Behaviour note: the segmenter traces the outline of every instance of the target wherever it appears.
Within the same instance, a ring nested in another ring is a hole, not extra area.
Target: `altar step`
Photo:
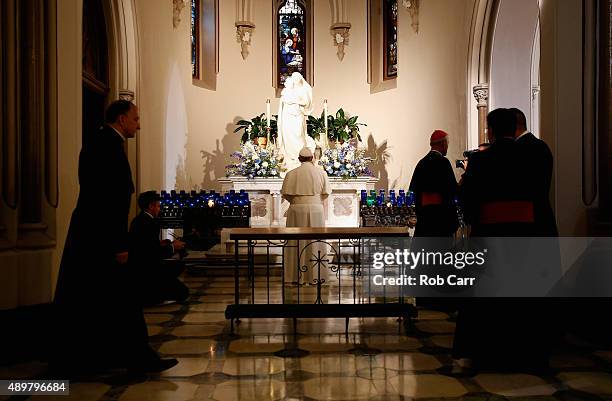
[[[191,252],[184,260],[190,270],[201,274],[217,276],[233,276],[235,272],[235,258],[234,241],[228,241],[218,244],[206,251],[197,251]],[[270,248],[269,255],[265,248],[256,248],[253,256],[256,267],[255,272],[255,276],[266,276],[266,270],[265,266],[270,264],[270,276],[280,276],[281,269],[280,266],[282,262],[280,249]],[[240,275],[246,275],[247,259],[248,258],[246,243],[239,245],[239,271]]]

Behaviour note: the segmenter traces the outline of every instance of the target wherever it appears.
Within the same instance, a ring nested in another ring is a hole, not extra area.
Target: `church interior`
[[[144,192],[227,193],[245,188],[252,198],[250,226],[283,226],[287,204],[280,201],[280,179],[230,180],[226,169],[242,142],[239,125],[258,116],[269,126],[283,102],[283,86],[292,72],[299,72],[312,90],[311,115],[328,121],[327,116],[358,117],[359,146],[370,162],[368,179],[334,180],[334,201],[326,212],[339,217],[330,227],[359,226],[358,190],[408,191],[414,169],[430,148],[430,134],[438,129],[448,133],[448,157],[458,182],[463,172],[454,162],[486,140],[487,112],[499,108],[518,108],[525,114],[528,130],[548,145],[554,159],[550,197],[560,238],[612,237],[612,143],[610,103],[612,71],[612,0],[0,0],[0,166],[0,327],[0,381],[54,380],[49,368],[50,353],[57,353],[52,333],[58,324],[53,305],[62,258],[79,193],[79,154],[105,120],[105,109],[116,99],[128,100],[138,107],[140,130],[122,145],[130,165],[133,185],[128,221],[139,215],[138,195]],[[187,266],[180,278],[189,291],[186,301],[144,307],[150,345],[160,356],[179,360],[171,369],[135,379],[113,370],[72,378],[69,395],[25,395],[0,391],[0,400],[47,399],[91,401],[300,400],[403,400],[424,399],[609,400],[612,395],[612,332],[609,327],[609,301],[605,298],[559,298],[566,331],[552,346],[549,371],[473,371],[457,363],[452,354],[457,314],[451,302],[414,304],[418,315],[406,326],[389,316],[333,317],[290,318],[241,318],[238,325],[227,319],[227,309],[244,295],[236,292],[239,285],[267,298],[267,303],[287,302],[281,274],[238,274],[239,254],[226,232],[216,233],[215,246],[222,252]],[[123,333],[120,320],[98,320],[105,332]],[[98,208],[105,209],[112,188],[97,186]],[[302,291],[320,301],[320,284]],[[98,321],[85,299],[82,309],[88,320]],[[101,222],[93,217],[83,235],[93,233]],[[537,327],[525,325],[520,332],[537,334]],[[328,296],[355,297],[339,289]],[[98,168],[102,173],[109,168],[102,160]],[[81,282],[82,292],[95,283]],[[519,306],[530,309],[529,299]],[[69,328],[80,326],[76,317]]]

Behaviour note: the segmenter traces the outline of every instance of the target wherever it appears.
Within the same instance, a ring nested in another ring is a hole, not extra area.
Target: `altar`
[[[289,203],[281,198],[282,178],[250,178],[239,176],[231,176],[224,178],[218,179],[222,192],[237,191],[244,190],[248,192],[251,205],[250,227],[285,227],[286,215]],[[329,177],[332,193],[324,202],[325,218],[325,227],[360,227],[359,205],[360,190],[374,190],[379,179],[365,176],[348,179]]]

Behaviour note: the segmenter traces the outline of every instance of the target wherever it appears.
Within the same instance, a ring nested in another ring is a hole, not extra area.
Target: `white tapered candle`
[[[324,99],[324,119],[325,133],[327,139],[328,127],[328,106],[327,99]]]

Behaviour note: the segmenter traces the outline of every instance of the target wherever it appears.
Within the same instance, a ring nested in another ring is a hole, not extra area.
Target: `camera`
[[[463,157],[466,159],[468,159],[473,155],[479,152],[481,150],[477,149],[473,149],[471,150],[467,150],[463,152]]]
[[[483,143],[479,145],[477,149],[467,150],[463,152],[463,154],[464,160],[456,160],[455,167],[458,168],[463,168],[464,170],[465,166],[464,163],[466,159],[469,160],[471,156],[472,156],[477,153],[485,150],[489,147],[489,143]]]

